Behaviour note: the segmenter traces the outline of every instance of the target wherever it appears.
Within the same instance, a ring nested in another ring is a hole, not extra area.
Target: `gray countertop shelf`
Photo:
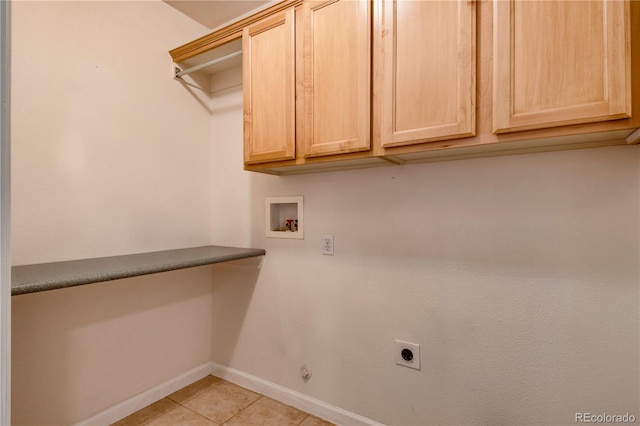
[[[18,295],[89,284],[138,276],[206,265],[253,257],[258,257],[266,254],[265,250],[261,249],[242,248],[218,246],[205,246],[199,247],[87,259],[17,266],[13,266],[11,271],[12,277],[12,295]]]

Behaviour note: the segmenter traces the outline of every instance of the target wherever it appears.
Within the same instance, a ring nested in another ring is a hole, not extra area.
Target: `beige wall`
[[[632,414],[639,418],[640,152],[637,146],[536,154],[284,177],[242,172],[242,133],[241,88],[216,93],[213,100],[216,155],[212,157],[213,171],[231,185],[215,187],[214,216],[222,223],[232,222],[235,226],[214,228],[215,240],[222,244],[261,246],[268,250],[257,282],[250,293],[243,287],[214,285],[214,360],[386,424],[574,424],[575,412]],[[264,238],[264,197],[304,195],[305,240],[285,240]],[[394,338],[421,344],[421,372],[394,365]],[[335,256],[321,255],[321,234],[335,234]],[[302,364],[310,365],[314,375],[306,385],[298,375]]]
[[[211,170],[208,163],[209,109],[195,101],[191,92],[172,79],[169,50],[208,31],[160,1],[36,2],[15,2],[13,13],[12,86],[13,189],[12,252],[14,264],[20,264],[185,247],[209,243],[212,226],[210,198],[208,194]]]
[[[72,424],[88,418],[116,404],[209,362],[211,358],[212,267],[200,267],[191,269],[13,297],[12,339],[12,425]]]
[[[209,111],[171,77],[170,49],[208,32],[161,1],[125,2],[28,2],[13,2],[12,166],[13,170],[12,243],[14,265],[130,253],[209,244],[212,227],[209,187]],[[211,360],[212,268],[207,267],[17,297],[13,297],[12,388],[13,424],[73,424]]]

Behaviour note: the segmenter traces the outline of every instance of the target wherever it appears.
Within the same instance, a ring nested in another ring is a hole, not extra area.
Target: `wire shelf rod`
[[[181,71],[179,67],[175,67],[175,71],[174,78],[180,78],[185,75],[195,72],[207,67],[223,62],[238,56],[242,54],[242,50],[240,50],[218,58],[212,60],[207,62]]]

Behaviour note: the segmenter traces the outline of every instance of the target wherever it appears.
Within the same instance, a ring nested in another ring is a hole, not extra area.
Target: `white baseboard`
[[[233,383],[309,413],[313,415],[338,425],[361,426],[383,426],[382,424],[367,418],[300,393],[238,370],[212,362],[211,365],[211,374]]]
[[[76,426],[103,425],[109,425],[133,413],[210,374],[269,397],[281,402],[299,409],[338,425],[361,426],[384,426],[375,421],[276,384],[233,368],[214,363],[206,363],[154,387],[134,396],[76,424]]]
[[[154,387],[134,396],[76,424],[77,426],[100,425],[108,425],[117,421],[157,401],[190,384],[211,374],[211,363],[206,363]]]

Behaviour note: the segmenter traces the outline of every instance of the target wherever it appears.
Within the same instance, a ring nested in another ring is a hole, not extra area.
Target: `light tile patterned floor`
[[[216,426],[220,425],[231,426],[257,425],[296,426],[332,426],[332,424],[274,400],[243,388],[213,376],[208,376],[184,388],[113,424],[112,426],[132,426],[136,425],[163,426]]]

